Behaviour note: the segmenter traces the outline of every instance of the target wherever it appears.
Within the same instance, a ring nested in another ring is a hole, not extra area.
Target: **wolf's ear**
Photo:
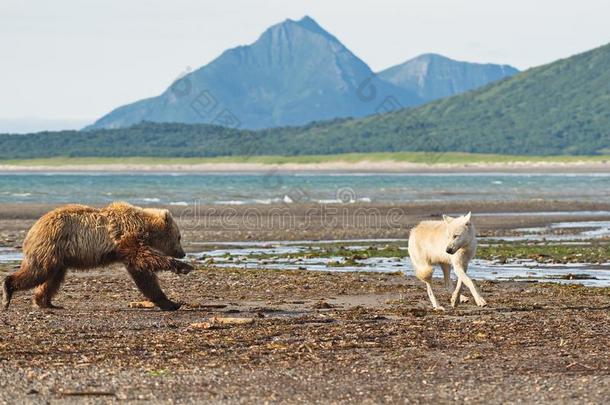
[[[455,218],[445,215],[442,216],[443,220],[447,223],[450,223]]]
[[[471,212],[469,212],[466,216],[465,214],[465,218],[464,216],[466,222],[469,223],[471,219]]]

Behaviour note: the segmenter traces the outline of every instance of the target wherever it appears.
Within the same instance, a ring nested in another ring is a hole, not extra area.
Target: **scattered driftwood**
[[[116,393],[115,392],[107,391],[65,391],[60,393],[61,396],[77,397],[94,396],[111,396],[115,397]]]
[[[130,307],[128,308],[140,308],[140,309],[144,308],[148,309],[153,308],[155,308],[155,304],[153,302],[147,301],[139,301],[135,302],[130,302],[128,306]]]

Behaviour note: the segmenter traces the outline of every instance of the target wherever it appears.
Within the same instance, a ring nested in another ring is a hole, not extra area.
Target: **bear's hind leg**
[[[48,277],[48,273],[42,267],[31,265],[27,258],[22,261],[20,270],[15,273],[8,276],[4,279],[2,287],[3,293],[3,308],[6,310],[9,306],[14,292],[22,290],[27,290],[35,287],[45,282]]]
[[[13,290],[11,284],[12,286],[11,280],[10,282],[9,276],[4,279],[2,283],[2,291],[3,293],[2,306],[4,310],[8,309],[10,302],[12,298]]]
[[[61,308],[52,304],[52,299],[57,293],[65,277],[67,270],[66,268],[61,268],[52,273],[52,275],[42,284],[37,287],[34,297],[34,303],[40,308],[60,309]]]

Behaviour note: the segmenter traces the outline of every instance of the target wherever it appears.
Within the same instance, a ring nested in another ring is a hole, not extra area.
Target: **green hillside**
[[[130,156],[195,157],[274,155],[293,156],[363,152],[442,151],[531,155],[582,155],[607,154],[610,150],[610,44],[597,49],[530,70],[475,91],[428,104],[424,106],[360,119],[344,119],[327,122],[316,122],[300,127],[287,127],[255,131],[231,129],[208,125],[164,124],[143,123],[124,129],[77,131],[0,136],[0,159],[20,159],[64,156],[71,157],[103,156],[110,157]]]
[[[597,49],[530,70],[475,91],[429,104],[413,110],[404,110],[388,114],[340,124],[315,134],[315,140],[308,136],[311,143],[331,136],[336,146],[352,141],[357,150],[430,150],[524,154],[594,154],[606,152],[610,145],[610,44]]]

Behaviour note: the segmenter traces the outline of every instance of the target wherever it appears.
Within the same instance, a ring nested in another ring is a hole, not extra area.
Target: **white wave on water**
[[[175,202],[170,202],[170,205],[173,206],[188,206],[188,203],[184,201],[177,201]]]
[[[158,202],[162,201],[158,198],[154,197],[143,197],[145,198],[140,198],[141,201],[148,202]]]
[[[317,200],[318,203],[323,204],[339,204],[348,203],[353,204],[351,203],[361,202],[368,203],[372,201],[371,199],[367,197],[362,197],[364,198],[351,199],[348,201],[344,201],[340,199],[321,199]]]
[[[263,198],[243,200],[223,200],[217,201],[213,204],[220,205],[235,205],[256,204],[260,204],[267,205],[280,203],[284,203],[289,204],[295,202],[289,196],[286,195],[282,198]]]
[[[273,198],[261,198],[242,200],[220,200],[213,203],[217,205],[235,205],[258,204],[266,205],[283,203],[286,204],[293,204],[295,201],[289,195],[285,195],[281,198],[277,197]],[[364,203],[368,203],[372,202],[372,199],[367,197],[362,197],[364,198],[352,199],[346,202],[340,199],[319,199],[311,201],[321,204],[342,204],[349,203],[351,204],[359,202]],[[185,203],[179,204],[169,203],[172,205],[188,205]]]
[[[246,202],[241,200],[227,200],[225,201],[219,201],[215,202],[215,204],[220,205],[242,205],[246,204]]]
[[[322,204],[336,204],[341,203],[343,202],[339,199],[321,199],[316,201],[319,203]]]
[[[253,203],[257,204],[261,204],[268,205],[270,204],[283,202],[283,199],[279,198],[268,198],[266,199],[255,199],[254,198]]]

